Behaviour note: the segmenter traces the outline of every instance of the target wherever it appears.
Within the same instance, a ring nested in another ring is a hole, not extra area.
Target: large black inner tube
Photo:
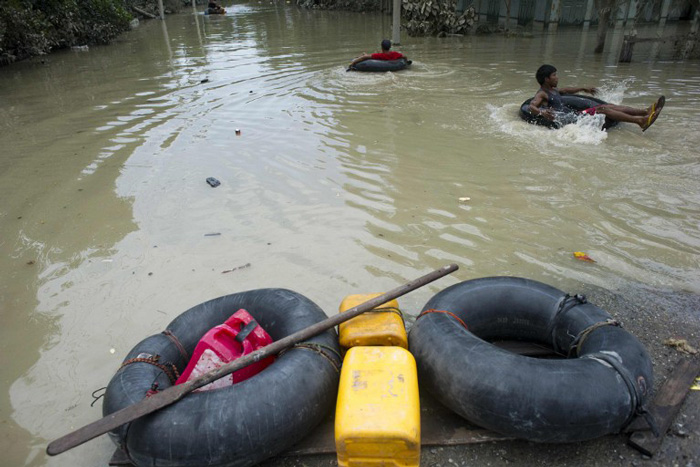
[[[350,67],[351,70],[358,71],[374,72],[397,71],[404,69],[413,62],[405,58],[401,58],[396,60],[385,60],[369,59],[358,63]]]
[[[519,114],[522,119],[529,123],[555,129],[560,128],[567,124],[575,122],[578,117],[575,113],[562,115],[562,117],[553,121],[547,119],[542,116],[531,114],[529,107],[532,97],[523,103],[520,108]],[[579,112],[598,105],[606,104],[608,103],[598,98],[587,96],[574,94],[572,95],[561,95],[564,105],[575,112]],[[606,117],[603,127],[604,130],[615,126],[619,123]]]
[[[615,324],[609,314],[579,296],[571,297],[548,285],[531,280],[513,277],[491,277],[459,283],[440,292],[427,303],[409,334],[409,347],[416,359],[421,384],[447,407],[471,422],[500,433],[537,442],[571,442],[585,440],[620,431],[640,412],[653,386],[652,364],[644,346],[633,336]],[[564,355],[571,353],[573,359],[539,359],[513,354],[488,342],[501,339],[529,341],[548,345]]]
[[[250,466],[275,455],[298,442],[332,411],[336,401],[340,361],[337,333],[331,329],[281,354],[274,363],[258,374],[228,388],[192,393],[176,403],[121,427],[110,434],[117,444],[123,448],[135,465],[182,466]],[[182,352],[191,355],[200,338],[212,327],[223,322],[240,308],[245,308],[275,341],[327,318],[324,312],[310,300],[299,294],[285,289],[258,289],[226,296],[205,302],[186,311],[169,324],[165,333],[150,336],[135,346],[125,358],[125,362],[135,358],[158,355],[160,365],[171,361],[181,373],[189,360]],[[108,385],[103,406],[104,416],[143,399],[155,382],[161,390],[172,385],[164,369],[149,363],[131,363],[120,368]],[[181,343],[182,350],[166,332],[171,334]]]

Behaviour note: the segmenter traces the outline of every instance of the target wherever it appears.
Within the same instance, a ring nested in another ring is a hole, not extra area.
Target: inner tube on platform
[[[522,119],[529,123],[555,129],[558,129],[569,123],[574,123],[578,117],[577,113],[589,108],[608,103],[602,100],[593,97],[574,94],[570,95],[560,95],[564,105],[575,112],[562,115],[554,121],[549,120],[541,116],[532,114],[529,108],[532,98],[525,101],[520,108],[519,114]],[[606,130],[617,125],[618,121],[612,120],[606,117],[602,130]]]
[[[499,433],[536,442],[578,442],[621,431],[636,415],[644,412],[644,405],[653,386],[652,363],[644,346],[601,309],[579,295],[571,296],[543,283],[516,277],[489,277],[456,284],[435,295],[426,305],[409,333],[409,349],[416,358],[420,383],[446,406],[469,421]],[[516,340],[540,343],[569,359],[537,359],[508,352],[490,343],[497,340]]]
[[[402,58],[397,60],[384,60],[370,59],[362,61],[350,67],[348,70],[358,71],[373,72],[398,71],[404,69],[412,63],[412,61],[405,58]]]
[[[109,434],[135,465],[182,466],[251,466],[284,451],[302,439],[333,410],[336,402],[340,362],[340,353],[336,331],[329,330],[280,354],[274,363],[253,377],[226,388],[191,393],[178,402],[115,430]],[[198,341],[212,327],[222,323],[240,308],[246,309],[271,337],[276,341],[328,318],[315,303],[299,294],[285,289],[258,289],[234,294],[207,301],[186,311],[170,323],[164,332],[146,338],[131,350],[107,387],[103,408],[104,416],[142,400],[153,389],[162,390],[172,385],[177,376],[173,367],[179,372],[183,371]]]

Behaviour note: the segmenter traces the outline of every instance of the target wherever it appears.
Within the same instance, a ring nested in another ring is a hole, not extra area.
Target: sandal
[[[661,112],[661,111],[665,104],[665,96],[660,96],[657,102],[653,104],[650,114],[645,124],[642,128],[642,131],[645,132],[656,120]]]

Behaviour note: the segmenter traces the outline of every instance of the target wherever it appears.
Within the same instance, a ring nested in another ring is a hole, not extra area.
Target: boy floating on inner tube
[[[350,63],[349,68],[351,68],[356,64],[363,61],[371,59],[380,60],[384,60],[388,61],[393,60],[397,60],[403,58],[408,58],[400,52],[390,50],[392,45],[391,41],[385,38],[381,43],[382,52],[369,54],[365,53],[360,56],[356,58]]]
[[[541,86],[530,103],[529,110],[534,115],[541,116],[554,122],[558,114],[571,114],[577,112],[563,105],[561,95],[583,92],[595,95],[598,89],[592,87],[576,87],[557,89],[558,79],[556,67],[544,64],[536,71],[536,79]],[[657,119],[665,103],[665,96],[661,97],[647,109],[640,109],[612,104],[602,104],[582,110],[580,114],[596,115],[596,113],[604,115],[612,120],[624,122],[635,123],[645,132]]]
[[[225,9],[219,5],[216,1],[209,1],[208,4],[208,13],[211,14],[225,14]]]

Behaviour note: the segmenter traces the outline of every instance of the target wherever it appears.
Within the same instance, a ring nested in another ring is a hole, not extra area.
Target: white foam
[[[598,145],[607,139],[608,133],[602,130],[605,120],[604,115],[597,115],[592,116],[588,115],[582,115],[577,118],[576,122],[565,126],[558,130],[553,132],[552,141],[562,143],[563,145],[572,144],[579,144]]]
[[[623,80],[608,82],[597,88],[599,92],[594,96],[606,102],[614,104],[621,104],[624,96],[627,90],[635,79],[629,78]]]
[[[541,145],[541,141],[546,140],[559,147],[582,144],[593,145],[598,145],[607,139],[608,133],[602,130],[604,122],[604,115],[591,116],[587,115],[580,116],[575,123],[569,124],[558,130],[553,130],[545,127],[529,124],[523,121],[518,115],[519,105],[507,104],[502,106],[487,105],[491,120],[496,123],[496,130],[516,138],[525,144]]]

